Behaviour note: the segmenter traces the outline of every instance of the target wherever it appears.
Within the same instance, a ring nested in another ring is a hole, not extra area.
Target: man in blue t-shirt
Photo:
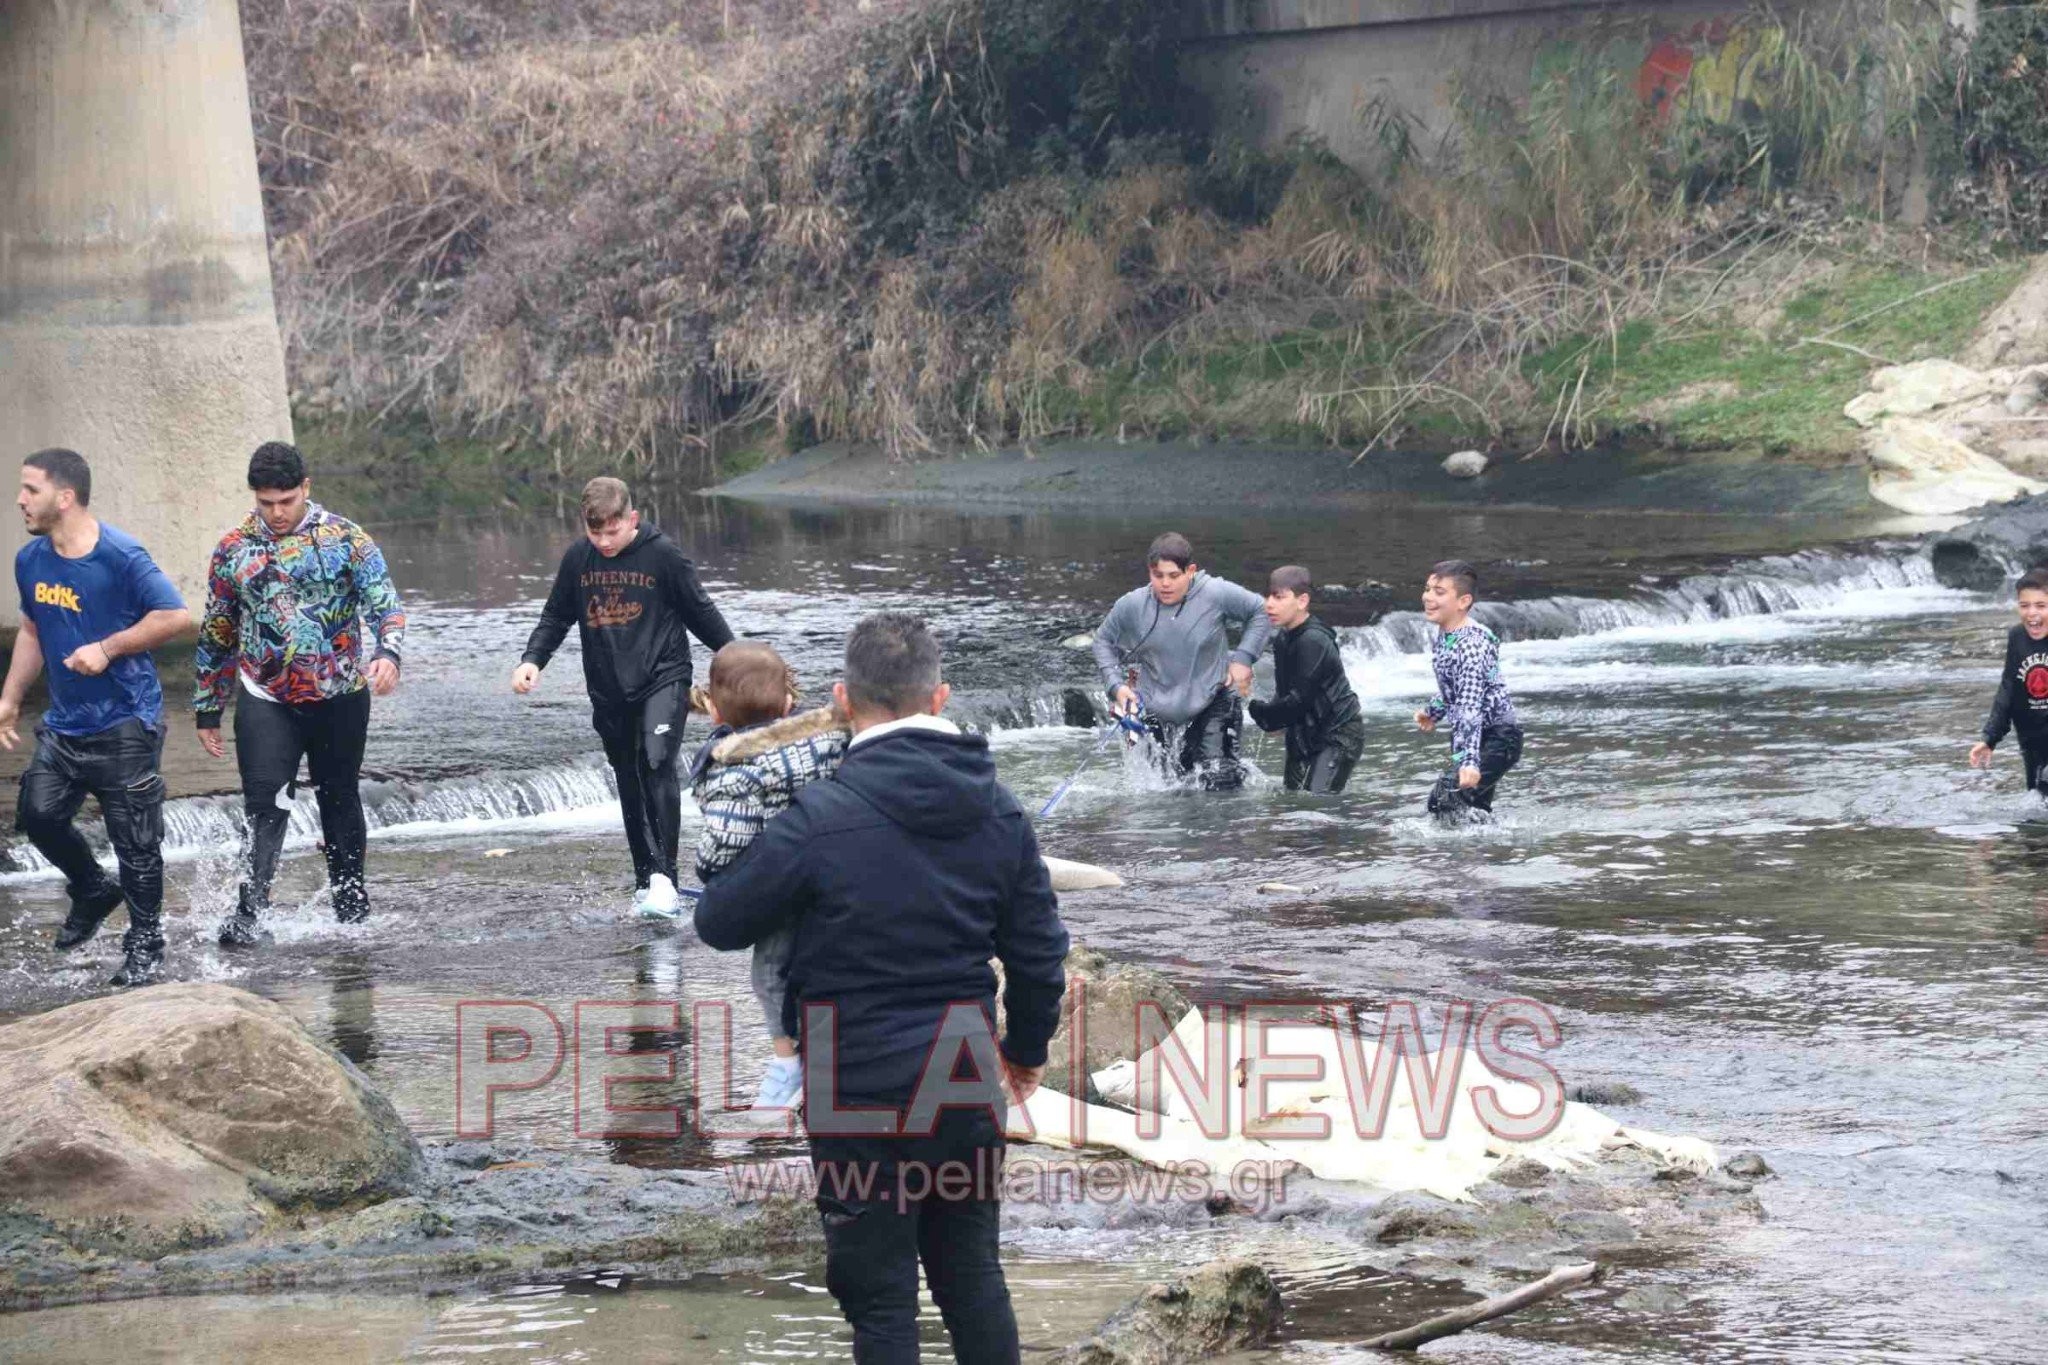
[[[95,519],[88,510],[92,479],[88,463],[74,451],[51,448],[24,460],[18,504],[32,539],[15,558],[22,622],[0,698],[0,747],[18,746],[17,723],[25,694],[48,659],[49,706],[36,727],[36,753],[22,777],[17,826],[67,879],[72,906],[54,944],[65,951],[89,940],[124,898],[130,906],[123,965],[111,981],[118,986],[144,985],[160,972],[163,955],[161,924],[164,783],[159,770],[164,732],[162,693],[149,651],[190,629],[191,616],[173,585],[134,538]],[[87,794],[97,797],[119,867],[119,885],[110,881],[72,821]]]

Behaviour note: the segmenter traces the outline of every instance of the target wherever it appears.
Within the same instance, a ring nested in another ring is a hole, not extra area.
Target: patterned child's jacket
[[[707,879],[734,862],[773,816],[788,808],[801,787],[834,775],[850,741],[843,719],[826,707],[741,731],[720,728],[704,743],[691,767],[692,790],[705,824],[695,854],[699,880]]]
[[[1483,730],[1518,725],[1517,715],[1499,668],[1499,642],[1492,630],[1476,621],[1468,621],[1465,625],[1440,637],[1432,654],[1432,666],[1439,691],[1424,709],[1438,722],[1449,720],[1452,736],[1453,762],[1461,766],[1476,765]]]
[[[406,617],[378,546],[361,527],[312,503],[304,520],[291,532],[275,536],[254,513],[221,540],[211,560],[207,603],[199,634],[195,704],[199,727],[217,726],[239,672],[274,700],[295,704],[317,702],[352,693],[365,685],[359,670],[366,624],[375,636],[374,656],[400,660]]]

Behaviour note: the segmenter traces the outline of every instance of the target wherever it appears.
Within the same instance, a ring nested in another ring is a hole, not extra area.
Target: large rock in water
[[[142,1256],[245,1236],[279,1213],[378,1200],[404,1191],[417,1170],[420,1150],[395,1111],[355,1067],[314,1040],[284,1008],[246,992],[212,983],[166,985],[71,1005],[0,1028],[0,1092],[8,1097],[0,1119],[0,1211],[39,1220],[76,1243],[115,1247]]]
[[[1929,550],[1936,577],[1946,586],[1976,591],[1995,591],[2012,575],[2048,561],[2048,497],[2036,496],[2013,501],[1934,539]]]
[[[1092,1074],[1118,1061],[1136,1057],[1136,1007],[1141,1000],[1155,1002],[1163,1013],[1169,1031],[1192,1008],[1184,995],[1160,973],[1140,966],[1115,962],[1090,948],[1075,945],[1064,962],[1068,988],[1061,1005],[1061,1022],[1048,1047],[1047,1069],[1042,1084],[1055,1090],[1092,1099]],[[1084,1065],[1081,1077],[1072,1075],[1072,1055],[1078,1001],[1086,1003],[1081,1022]],[[1003,1024],[1001,966],[997,961],[999,1031]]]
[[[1212,1262],[1186,1277],[1151,1286],[1133,1302],[1109,1317],[1090,1338],[1069,1348],[1057,1358],[1065,1365],[1170,1365],[1269,1344],[1281,1324],[1284,1302],[1270,1275],[1259,1265],[1242,1259]]]

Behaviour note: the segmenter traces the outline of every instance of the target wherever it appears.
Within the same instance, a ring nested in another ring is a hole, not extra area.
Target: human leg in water
[[[55,948],[66,952],[91,939],[124,897],[120,887],[107,876],[73,822],[89,790],[85,768],[90,756],[81,739],[39,730],[34,757],[21,779],[15,826],[48,861],[66,876],[71,908],[56,937]]]
[[[1242,698],[1227,688],[1220,691],[1203,711],[1190,720],[1182,737],[1178,761],[1180,773],[1195,775],[1205,791],[1232,791],[1241,788],[1244,778],[1237,750],[1242,724]]]
[[[593,722],[612,770],[621,808],[622,822],[632,862],[635,888],[643,893],[657,867],[653,850],[657,847],[645,800],[645,785],[640,777],[640,708],[636,706],[609,713],[593,711]]]
[[[371,693],[367,687],[329,700],[297,708],[306,744],[308,767],[316,792],[332,901],[338,922],[360,923],[369,913],[365,865],[367,828],[360,792],[360,774],[371,710]]]
[[[1303,791],[1313,794],[1334,794],[1343,790],[1357,762],[1357,752],[1332,743],[1310,753],[1300,753],[1290,749],[1287,755],[1285,773],[1285,789],[1291,791]]]
[[[640,780],[644,783],[643,798],[656,866],[648,879],[648,894],[641,904],[642,913],[668,918],[678,913],[677,881],[681,814],[681,775],[679,770],[684,728],[688,712],[688,684],[678,681],[656,690],[646,698],[640,713]]]
[[[166,786],[159,770],[164,733],[131,719],[107,734],[114,744],[104,755],[95,790],[117,860],[122,891],[129,903],[129,924],[123,939],[124,961],[109,983],[118,986],[141,986],[157,979],[165,956],[160,916],[163,893],[162,845]]]
[[[1483,731],[1479,748],[1480,781],[1475,787],[1459,787],[1459,768],[1453,767],[1440,776],[1428,799],[1428,812],[1441,818],[1461,818],[1472,812],[1490,812],[1500,778],[1519,762],[1523,745],[1522,733],[1518,727],[1500,727]]]
[[[271,887],[290,820],[292,787],[304,749],[302,734],[287,704],[253,697],[245,691],[236,698],[234,718],[237,763],[243,791],[246,828],[243,851],[244,873],[238,891],[236,910],[221,924],[217,938],[222,947],[246,947],[268,940],[269,931],[261,927],[261,918],[269,912]]]

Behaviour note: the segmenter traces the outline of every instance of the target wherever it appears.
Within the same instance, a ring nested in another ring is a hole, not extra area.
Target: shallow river
[[[2048,1091],[2048,827],[2007,752],[1992,776],[1962,765],[1989,693],[2009,612],[2003,601],[1940,589],[1909,545],[1849,540],[1854,528],[1671,517],[1405,511],[1378,516],[1179,519],[1205,566],[1252,585],[1275,563],[1305,561],[1327,582],[1392,582],[1406,601],[1429,561],[1456,552],[1479,562],[1530,745],[1490,827],[1445,833],[1419,816],[1446,747],[1408,720],[1430,689],[1417,617],[1364,625],[1334,605],[1367,716],[1368,745],[1348,793],[1317,800],[1282,793],[1278,737],[1250,742],[1259,777],[1230,798],[1173,790],[1112,757],[1096,765],[1041,834],[1048,851],[1115,867],[1127,889],[1072,898],[1066,913],[1077,940],[1160,967],[1196,997],[1421,1003],[1531,996],[1557,1011],[1566,1041],[1551,1057],[1569,1083],[1628,1081],[1642,1098],[1609,1109],[1628,1123],[1763,1152],[1779,1176],[1758,1187],[1768,1218],[1635,1278],[1681,1287],[1691,1305],[1665,1317],[1538,1315],[1431,1349],[1464,1360],[2029,1360],[2048,1309],[2048,1142],[2039,1131]],[[377,709],[369,755],[374,919],[356,930],[331,922],[307,803],[280,886],[279,944],[259,957],[227,959],[210,939],[232,896],[233,800],[200,794],[173,803],[168,918],[173,976],[232,981],[277,998],[374,1076],[422,1138],[452,1137],[454,1002],[483,997],[572,1002],[637,995],[735,1001],[742,1048],[760,1052],[740,958],[710,954],[691,935],[623,921],[628,876],[571,642],[532,699],[504,686],[571,526],[518,520],[450,525],[370,517],[415,618],[403,690]],[[1061,645],[1140,579],[1156,519],[767,508],[687,500],[658,510],[690,547],[732,625],[781,646],[814,696],[831,679],[846,627],[866,610],[914,606],[943,632],[959,718],[991,734],[1004,779],[1035,805],[1091,748],[1074,688],[1099,705],[1086,652]],[[90,1306],[0,1318],[0,1358],[430,1359],[478,1351],[506,1360],[847,1358],[846,1337],[815,1277],[638,1288],[583,1281],[431,1300],[388,1295]],[[1027,1340],[1069,1340],[1157,1269],[1212,1255],[1215,1244],[1039,1231],[1012,1247]],[[111,938],[80,962],[47,951],[62,888],[29,857],[0,879],[0,1018],[95,994],[111,966]],[[699,1165],[740,1155],[739,1143],[578,1140],[560,1090],[501,1099],[500,1131],[634,1163]],[[1343,1359],[1344,1317],[1365,1281],[1300,1251],[1291,1359]],[[183,718],[180,662],[169,767],[183,792],[221,789]],[[1310,890],[1260,895],[1273,879]]]

